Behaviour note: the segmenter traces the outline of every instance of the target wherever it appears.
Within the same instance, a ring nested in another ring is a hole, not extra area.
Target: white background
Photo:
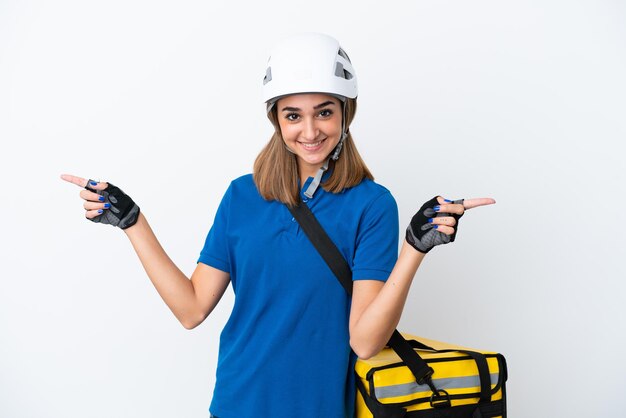
[[[498,204],[470,211],[462,220],[456,243],[432,251],[418,273],[399,329],[428,337],[503,352],[509,361],[509,414],[510,418],[617,416],[622,413],[626,374],[623,346],[625,342],[624,152],[622,144],[626,136],[626,5],[617,1],[414,1],[382,6],[379,1],[320,2],[80,1],[0,1],[0,220],[0,417],[206,417],[214,383],[218,337],[233,304],[230,289],[212,316],[193,331],[184,330],[157,295],[124,233],[117,229],[85,221],[78,188],[59,179],[61,172],[114,182],[138,202],[168,254],[187,275],[191,275],[221,197],[231,179],[251,171],[253,160],[272,132],[259,96],[270,45],[287,34],[303,31],[326,32],[337,38],[351,57],[360,81],[359,109],[351,131],[376,180],[390,189],[399,203],[401,225],[406,225],[415,210],[436,193],[450,198],[494,197]]]

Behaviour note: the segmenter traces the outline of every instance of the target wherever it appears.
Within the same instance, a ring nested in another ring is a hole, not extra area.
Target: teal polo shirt
[[[270,417],[275,418],[344,418],[353,416],[355,393],[353,366],[356,358],[349,345],[349,323],[350,298],[285,206],[281,202],[264,200],[258,192],[251,175],[246,175],[233,181],[224,195],[198,261],[229,273],[235,297],[233,310],[221,334],[215,388],[209,411],[220,418]],[[313,178],[309,178],[301,189],[302,197],[351,266],[354,280],[386,280],[396,262],[398,247],[398,210],[394,199],[387,189],[370,180],[364,180],[358,185],[337,194],[325,192],[320,186],[313,197],[307,200],[303,193]]]

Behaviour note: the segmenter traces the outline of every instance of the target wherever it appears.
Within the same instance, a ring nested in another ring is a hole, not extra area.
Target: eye
[[[285,118],[290,121],[296,121],[299,117],[300,116],[296,113],[290,113],[286,115]]]
[[[328,117],[332,115],[333,113],[333,111],[329,109],[324,109],[320,111],[319,115],[323,117]]]

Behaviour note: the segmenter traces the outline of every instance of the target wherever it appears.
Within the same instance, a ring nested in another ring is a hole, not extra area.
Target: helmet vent
[[[349,71],[345,70],[342,64],[338,62],[336,62],[335,75],[338,77],[343,78],[347,80],[349,80],[353,78],[353,76]]]
[[[272,80],[271,67],[268,67],[266,71],[266,74],[263,81],[263,86]]]
[[[338,53],[338,54],[344,58],[349,62],[351,62],[348,56],[345,51],[341,48],[339,48]]]

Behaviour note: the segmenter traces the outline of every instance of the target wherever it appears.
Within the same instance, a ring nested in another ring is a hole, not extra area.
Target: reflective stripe
[[[375,388],[375,393],[377,398],[380,399],[410,395],[414,393],[425,392],[430,392],[430,389],[427,384],[419,385],[415,382],[403,384],[386,386]],[[471,387],[480,387],[480,380],[478,375],[472,376],[432,379],[437,389],[459,389]],[[494,373],[490,374],[491,384],[496,385],[500,374]]]

